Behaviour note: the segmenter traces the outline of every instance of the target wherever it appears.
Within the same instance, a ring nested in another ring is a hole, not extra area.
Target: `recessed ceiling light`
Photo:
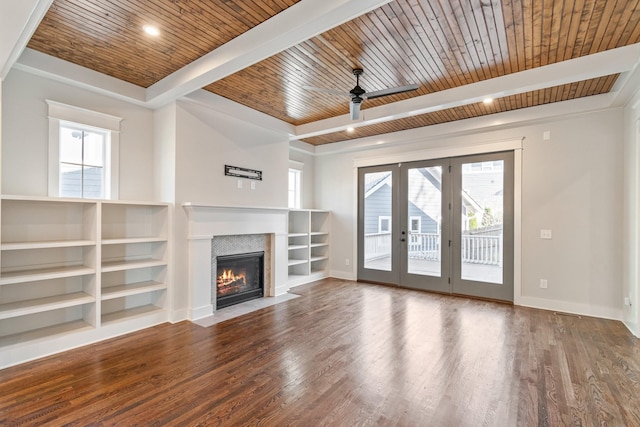
[[[144,25],[143,28],[144,31],[148,34],[152,36],[158,36],[160,35],[160,31],[157,27],[150,25]]]
[[[493,98],[488,97],[484,99],[483,98],[483,103],[489,105],[487,104],[491,104],[493,102]]]
[[[345,130],[350,133],[354,131],[354,128],[353,127],[349,127]]]

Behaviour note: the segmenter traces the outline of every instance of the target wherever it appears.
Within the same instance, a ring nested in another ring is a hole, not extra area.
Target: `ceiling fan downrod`
[[[363,68],[356,68],[351,71],[356,77],[356,86],[349,92],[352,97],[352,102],[357,103],[361,103],[363,100],[362,96],[367,92],[359,86],[359,78],[363,73]]]

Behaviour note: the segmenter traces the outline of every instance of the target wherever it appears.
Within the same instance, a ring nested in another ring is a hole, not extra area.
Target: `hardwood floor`
[[[640,343],[620,322],[558,315],[551,312],[375,285],[329,279],[295,289],[304,296],[205,328],[188,322],[168,324],[0,371],[0,425],[176,425],[351,426],[356,425],[409,426],[640,426]]]

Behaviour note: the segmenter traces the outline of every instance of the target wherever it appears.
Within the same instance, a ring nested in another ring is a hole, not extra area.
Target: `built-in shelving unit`
[[[0,252],[0,368],[166,321],[168,317],[165,302],[168,286],[169,206],[165,204],[137,202],[102,201],[11,196],[3,196],[1,206]]]
[[[292,286],[320,279],[328,276],[329,245],[330,211],[301,209],[299,210],[290,210],[288,220],[289,227],[288,240],[288,273],[289,285]]]
[[[121,321],[129,316],[135,317],[156,311],[164,310],[166,289],[168,241],[168,211],[166,206],[160,205],[111,202],[102,202],[101,238],[101,323]]]

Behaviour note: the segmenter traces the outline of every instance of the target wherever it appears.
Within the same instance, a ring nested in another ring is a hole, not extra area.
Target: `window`
[[[290,160],[289,176],[288,181],[288,207],[291,208],[297,209],[301,208],[302,202],[302,171],[303,163]]]
[[[414,234],[418,234],[421,233],[421,217],[419,216],[411,216],[410,219],[409,223],[410,227],[410,232]]]
[[[59,196],[65,197],[104,199],[106,194],[110,194],[106,179],[108,175],[105,171],[105,166],[109,144],[110,133],[105,130],[98,130],[62,121],[60,125],[59,148]]]
[[[378,219],[378,233],[381,234],[386,233],[390,233],[391,231],[391,217],[389,216],[379,216]]]
[[[86,198],[95,199],[118,199],[118,155],[120,118],[47,100],[49,111],[49,196],[56,197]]]

